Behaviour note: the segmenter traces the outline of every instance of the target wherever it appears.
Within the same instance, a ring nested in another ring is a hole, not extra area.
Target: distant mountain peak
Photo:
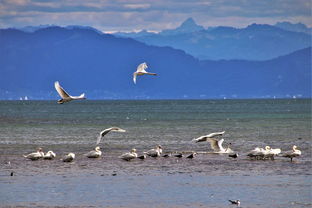
[[[204,27],[199,25],[195,22],[193,18],[189,17],[191,18],[186,19],[177,29],[176,27],[176,30],[180,29],[181,31],[181,29],[187,31],[193,32],[194,31],[204,30]]]
[[[184,33],[191,33],[206,29],[204,27],[199,25],[195,22],[193,18],[189,17],[191,18],[188,18],[178,27],[174,29],[164,30],[161,33],[164,35],[174,35]]]

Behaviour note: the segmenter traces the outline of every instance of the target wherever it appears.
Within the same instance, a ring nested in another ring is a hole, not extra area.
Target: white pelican
[[[107,129],[106,129],[100,132],[100,135],[97,140],[96,144],[99,144],[102,138],[108,133],[112,131],[113,132],[125,132],[127,131],[118,127],[112,127]]]
[[[38,148],[37,151],[38,152],[31,153],[27,155],[24,155],[22,156],[31,160],[37,160],[43,157],[44,155],[44,151],[43,153],[42,148]]]
[[[152,157],[157,157],[161,155],[162,153],[162,147],[161,145],[157,145],[155,149],[152,149],[146,152],[143,153],[145,154]]]
[[[138,157],[137,152],[136,154],[136,149],[132,149],[130,152],[122,154],[120,157],[120,158],[124,160],[129,161]]]
[[[299,149],[298,150],[296,145],[295,144],[292,149],[292,150],[286,152],[282,154],[282,157],[286,157],[291,159],[291,162],[293,158],[301,155],[301,151]]]
[[[211,147],[214,151],[216,153],[233,153],[233,149],[232,151],[230,148],[231,143],[228,144],[227,148],[223,148],[222,144],[224,141],[224,139],[217,140],[212,138],[208,138],[208,140],[210,143]]]
[[[54,158],[55,156],[56,158],[56,154],[52,151],[48,151],[43,157],[43,159],[50,159],[50,160]]]
[[[67,93],[60,85],[58,81],[57,80],[54,84],[56,90],[62,99],[58,100],[58,103],[61,104],[74,100],[79,100],[86,99],[84,93],[79,96],[72,96]]]
[[[64,162],[70,162],[74,160],[75,156],[75,154],[74,153],[70,153],[66,155],[65,155],[63,159],[61,160]]]
[[[208,141],[209,138],[213,138],[216,137],[221,136],[226,132],[224,131],[222,132],[217,132],[211,133],[207,135],[201,136],[192,140],[193,142],[194,140],[197,144],[197,142],[201,142]]]
[[[273,149],[273,152],[272,149],[270,146],[265,146],[264,150],[263,148],[261,148],[257,147],[253,150],[248,153],[247,156],[252,157],[250,158],[261,159],[267,159],[269,158],[274,159],[274,157],[277,153],[278,155],[278,149]]]
[[[133,73],[133,80],[136,85],[136,77],[140,75],[147,75],[145,74],[150,75],[158,75],[155,73],[151,73],[146,71],[145,69],[149,68],[148,67],[146,63],[144,62],[145,63],[141,63],[137,68],[136,72]]]
[[[100,147],[96,146],[98,147],[95,147],[95,149],[84,155],[87,157],[90,158],[99,158],[102,154],[101,150],[100,152]]]

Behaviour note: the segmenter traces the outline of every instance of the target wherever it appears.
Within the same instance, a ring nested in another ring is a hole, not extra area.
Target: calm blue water
[[[231,207],[227,199],[240,199],[243,207],[311,207],[311,99],[284,99],[282,100],[171,100],[149,101],[91,101],[73,102],[59,105],[54,101],[0,101],[0,188],[0,206],[14,206],[25,205],[30,207],[37,206],[124,207],[153,207]],[[129,162],[122,161],[117,157],[132,148],[136,148],[141,153],[161,143],[165,152],[186,151],[211,151],[209,143],[192,143],[191,139],[217,131],[225,131],[224,140],[233,144],[232,148],[241,155],[237,160],[224,155],[202,154],[191,160],[184,158],[148,158],[143,161],[137,160]],[[258,146],[262,147],[266,145],[288,151],[295,143],[303,153],[302,157],[294,159],[292,164],[288,159],[279,157],[272,161],[251,161],[245,156],[247,152]],[[99,131],[112,126],[117,126],[127,130],[127,133],[109,133],[100,144],[104,157],[93,160],[86,158],[83,154],[94,148]],[[42,147],[44,151],[53,150],[57,155],[57,159],[50,161],[28,161],[22,155],[32,152],[38,147]],[[77,155],[74,163],[64,164],[59,159],[67,152],[73,152]],[[15,175],[11,178],[9,174],[13,171]],[[10,166],[4,163],[8,161],[12,162]]]

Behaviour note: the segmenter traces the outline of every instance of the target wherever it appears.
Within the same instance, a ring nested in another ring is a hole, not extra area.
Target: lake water
[[[275,100],[162,100],[140,101],[96,101],[88,100],[60,105],[53,101],[0,101],[0,207],[118,207],[234,207],[228,203],[228,199],[240,199],[242,207],[312,207],[311,180],[311,167],[312,163],[311,152],[311,99],[277,99]],[[159,144],[163,145],[164,152],[203,152],[212,151],[208,142],[192,143],[191,139],[217,131],[225,131],[224,138],[227,143],[232,142],[232,149],[238,152],[240,156],[236,159],[230,158],[226,155],[200,154],[193,159],[169,157],[151,158],[144,160],[122,161],[117,157],[135,147],[141,153]],[[246,153],[256,147],[263,147],[269,145],[274,148],[280,148],[284,151],[292,149],[292,145],[297,145],[303,154],[292,162],[286,158],[278,157],[272,161],[254,161],[247,158]],[[88,159],[83,154],[93,149],[100,131],[111,126],[117,126],[126,130],[126,133],[112,132],[106,135],[100,144],[103,154],[99,159]],[[49,162],[44,160],[30,161],[21,156],[34,151],[38,147],[42,147],[44,151],[53,150],[58,156]],[[76,157],[73,163],[62,163],[59,158],[70,152],[74,152]],[[9,176],[12,171],[15,176]],[[9,160],[11,165],[6,164]]]

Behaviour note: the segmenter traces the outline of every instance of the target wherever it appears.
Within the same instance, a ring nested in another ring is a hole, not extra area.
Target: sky
[[[72,25],[77,25],[90,26],[98,29],[104,32],[123,31],[138,31],[144,29],[151,31],[160,31],[166,29],[176,28],[186,19],[191,17],[200,25],[205,27],[214,26],[222,26],[245,27],[250,24],[254,23],[263,24],[274,24],[281,21],[288,21],[294,23],[301,22],[312,28],[311,7],[311,0],[0,0],[0,28],[46,25],[48,24],[61,26]]]

